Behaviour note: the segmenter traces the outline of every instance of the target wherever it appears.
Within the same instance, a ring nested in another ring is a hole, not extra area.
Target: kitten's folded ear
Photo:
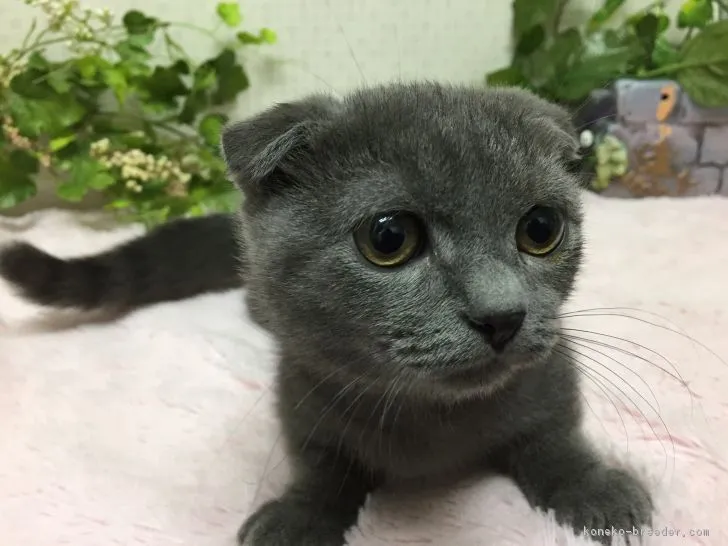
[[[245,192],[267,191],[266,181],[277,170],[286,170],[286,165],[304,153],[312,136],[335,115],[339,104],[337,100],[327,96],[318,95],[296,102],[279,104],[270,109],[247,120],[231,124],[224,129],[221,140],[222,153],[229,170],[237,185]]]
[[[578,132],[573,120],[572,114],[564,108],[551,102],[543,101],[542,106],[548,122],[552,129],[548,137],[556,142],[559,147],[561,158],[567,170],[579,179],[580,184],[584,185],[588,185],[588,180],[583,174],[583,161],[582,150],[579,141]]]
[[[521,88],[502,87],[489,89],[489,93],[497,103],[500,110],[507,111],[510,117],[517,116],[529,123],[526,129],[533,144],[545,153],[552,154],[571,172],[579,171],[581,164],[581,158],[579,141],[576,128],[573,123],[571,114],[567,110],[556,104],[546,100],[532,92]]]
[[[555,143],[559,146],[562,151],[565,160],[568,162],[576,161],[580,158],[579,153],[580,146],[576,128],[573,122],[571,114],[564,108],[550,102],[542,101],[542,110],[551,126],[552,130],[548,138],[555,139]]]

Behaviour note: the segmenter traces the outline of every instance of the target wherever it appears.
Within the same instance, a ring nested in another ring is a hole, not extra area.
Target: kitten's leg
[[[555,430],[546,430],[539,436],[530,438],[508,448],[502,455],[502,469],[512,475],[526,496],[532,504],[543,509],[553,509],[559,523],[570,524],[578,535],[587,533],[594,539],[609,545],[613,537],[612,529],[623,530],[627,539],[634,530],[650,524],[653,506],[650,494],[644,485],[627,470],[607,465],[578,430],[570,430],[562,434]],[[638,542],[640,536],[635,536],[631,543]]]
[[[369,492],[374,486],[373,479],[356,464],[338,457],[334,458],[325,456],[314,461],[305,462],[299,460],[295,479],[282,496],[262,506],[243,524],[237,536],[241,546],[343,546],[345,533],[356,521],[359,510]]]

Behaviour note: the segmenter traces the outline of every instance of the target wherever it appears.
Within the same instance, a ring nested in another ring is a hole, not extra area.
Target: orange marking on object
[[[677,90],[675,84],[667,84],[660,89],[660,99],[656,111],[656,117],[658,122],[664,122],[672,112],[675,106],[677,98]]]
[[[673,130],[671,125],[661,123],[658,127],[659,132],[659,136],[658,143],[661,143],[668,137],[672,134]]]

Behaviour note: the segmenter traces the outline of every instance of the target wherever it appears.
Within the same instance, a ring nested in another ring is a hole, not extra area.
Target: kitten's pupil
[[[388,255],[396,253],[404,244],[407,236],[406,227],[394,216],[389,215],[375,219],[372,224],[370,235],[372,245],[375,250],[383,255]]]
[[[539,245],[544,245],[549,243],[553,235],[553,230],[554,224],[553,219],[548,215],[543,213],[539,213],[532,216],[528,222],[526,228],[526,233],[530,240]]]

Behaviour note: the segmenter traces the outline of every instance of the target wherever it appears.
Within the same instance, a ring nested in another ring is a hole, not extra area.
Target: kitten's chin
[[[499,355],[475,362],[457,364],[446,368],[435,375],[434,379],[449,390],[455,390],[466,396],[470,396],[474,393],[488,394],[501,388],[517,378],[520,372],[539,365],[548,359],[552,349],[552,345],[546,345],[527,353],[519,353]]]
[[[517,375],[519,371],[533,365],[532,361],[508,362],[504,359],[496,359],[488,363],[471,366],[456,367],[440,375],[437,379],[441,382],[451,387],[469,390],[473,389],[490,391],[503,385]]]

